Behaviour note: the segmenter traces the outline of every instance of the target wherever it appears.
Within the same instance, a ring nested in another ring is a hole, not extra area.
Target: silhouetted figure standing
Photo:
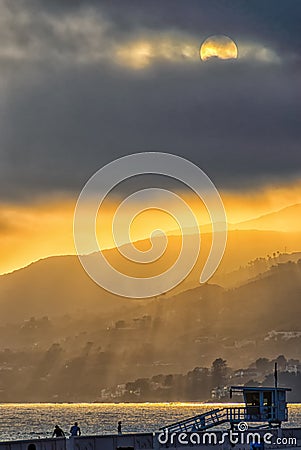
[[[81,435],[81,431],[79,427],[77,422],[75,422],[73,426],[70,429],[70,435],[73,436],[79,436]]]
[[[65,434],[63,430],[57,425],[56,424],[53,432],[52,437],[65,437]]]
[[[118,421],[118,427],[117,428],[118,434],[122,434],[122,422],[120,421]]]

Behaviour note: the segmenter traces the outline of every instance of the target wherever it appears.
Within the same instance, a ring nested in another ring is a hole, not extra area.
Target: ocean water
[[[99,404],[95,403],[91,404],[84,403],[76,404],[44,404],[0,404],[0,441],[23,439],[33,439],[50,437],[55,424],[59,424],[67,436],[71,425],[77,420],[83,435],[116,433],[118,420],[122,420],[123,432],[148,432],[157,430],[164,425],[196,415],[219,406],[223,407],[227,405],[192,403],[147,403]],[[283,425],[286,426],[301,427],[301,404],[289,405],[289,422]]]

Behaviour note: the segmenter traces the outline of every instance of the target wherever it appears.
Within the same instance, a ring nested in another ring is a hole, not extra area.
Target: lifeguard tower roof
[[[291,388],[281,387],[259,387],[253,386],[255,387],[249,386],[231,386],[230,389],[230,393],[233,392],[251,392],[270,391],[276,391],[274,390],[283,391],[289,391],[293,390]]]

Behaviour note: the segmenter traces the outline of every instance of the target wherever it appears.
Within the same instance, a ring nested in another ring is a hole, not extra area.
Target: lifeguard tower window
[[[272,405],[272,392],[268,391],[266,392],[264,392],[263,401],[263,405],[269,407],[273,406]]]
[[[247,414],[247,415],[254,418],[259,416],[260,414],[260,393],[258,392],[247,392],[245,395]]]

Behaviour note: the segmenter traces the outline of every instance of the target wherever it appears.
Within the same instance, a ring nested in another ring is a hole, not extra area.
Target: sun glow
[[[198,47],[197,42],[183,36],[164,36],[156,37],[153,36],[119,45],[115,50],[115,61],[134,70],[139,70],[144,69],[157,60],[181,63],[185,61],[197,61],[197,51]]]
[[[142,69],[149,65],[152,57],[153,57],[153,49],[151,43],[146,41],[142,41],[140,42],[136,42],[128,44],[129,45],[122,46],[116,51],[117,60],[134,69]]]
[[[8,272],[27,265],[36,260],[53,255],[75,254],[72,226],[75,202],[73,198],[54,202],[52,199],[44,199],[42,203],[30,204],[1,204],[0,209],[0,242],[1,250],[0,273]],[[243,192],[233,191],[227,191],[221,192],[229,223],[235,225],[235,229],[246,229],[240,223],[295,204],[301,204],[301,182],[280,186],[268,186],[261,189]],[[150,238],[152,232],[160,228],[168,235],[180,233],[177,223],[171,216],[159,210],[151,209],[138,215],[130,226],[130,239],[134,241]],[[106,207],[101,216],[101,237],[98,233],[101,249],[114,247],[111,224],[118,205],[116,201],[107,202]],[[294,209],[285,213],[281,220],[268,219],[264,224],[265,229],[280,231],[297,231],[301,229],[300,216],[293,217]],[[188,192],[182,192],[181,195],[195,213],[201,232],[211,232],[210,219],[205,207]],[[192,230],[186,230],[189,234]],[[143,248],[147,250],[144,244]]]

